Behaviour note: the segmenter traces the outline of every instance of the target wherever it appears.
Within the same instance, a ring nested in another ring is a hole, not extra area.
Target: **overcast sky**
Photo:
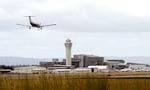
[[[69,38],[72,40],[73,44],[72,50],[72,54],[91,54],[101,56],[150,56],[150,9],[150,0],[1,0],[0,3],[0,56],[14,56],[29,57],[42,58],[65,57],[65,48],[64,44],[66,39]],[[58,25],[44,28],[40,31],[34,28],[30,31],[27,27],[17,26],[16,23],[29,25],[28,18],[23,17],[29,15],[36,16],[33,20],[43,24],[48,24],[55,23]]]

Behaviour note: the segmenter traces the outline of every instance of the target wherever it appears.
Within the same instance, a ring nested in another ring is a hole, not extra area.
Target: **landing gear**
[[[39,28],[42,30],[42,27]]]
[[[29,31],[31,28],[31,26],[29,26]]]

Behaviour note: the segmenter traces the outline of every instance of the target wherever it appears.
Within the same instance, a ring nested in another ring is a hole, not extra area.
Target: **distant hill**
[[[120,57],[110,56],[106,56],[105,59],[121,59],[125,60],[126,64],[128,62],[137,63],[146,64],[150,64],[150,57],[146,56],[132,56]]]
[[[39,65],[39,62],[44,60],[48,60],[49,59],[45,59],[31,58],[17,57],[0,57],[0,65]]]

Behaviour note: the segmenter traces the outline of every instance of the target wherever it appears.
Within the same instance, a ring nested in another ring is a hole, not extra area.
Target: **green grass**
[[[62,75],[50,74],[42,74],[40,75],[0,75],[0,90],[150,90],[150,79],[107,79],[105,78],[105,74],[66,74]],[[103,77],[103,79],[98,79],[95,77]]]

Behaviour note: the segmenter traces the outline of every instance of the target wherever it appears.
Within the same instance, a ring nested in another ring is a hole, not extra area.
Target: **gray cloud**
[[[0,48],[0,56],[14,56],[37,57],[65,57],[65,50],[64,43],[67,38],[71,39],[73,43],[73,47],[72,50],[73,54],[79,53],[92,54],[103,56],[149,56],[150,51],[149,48],[150,43],[148,42],[150,38],[149,17],[143,17],[135,16],[122,12],[113,9],[111,6],[95,2],[100,0],[43,0],[31,0],[30,2],[25,0],[14,0],[12,1],[8,0],[0,1],[0,43],[1,41]],[[47,27],[42,30],[44,31],[38,31],[35,27],[31,30],[25,27],[17,26],[16,23],[25,24],[29,24],[28,19],[24,17],[22,17],[27,15],[31,15],[38,16],[33,18],[34,21],[38,21],[44,24],[56,23],[57,25],[53,27]],[[139,31],[141,33],[135,33]]]
[[[0,20],[1,25],[0,30],[11,30],[16,29],[17,26],[14,24],[19,23],[28,24],[28,19],[23,18],[23,16],[29,15],[33,15],[37,16],[34,20],[41,22],[44,24],[48,23],[57,23],[57,25],[54,29],[59,30],[73,32],[149,32],[150,26],[149,28],[149,24],[150,24],[148,19],[144,17],[143,18],[130,16],[124,13],[114,11],[113,9],[107,6],[97,3],[93,1],[81,2],[79,5],[78,3],[74,5],[69,5],[69,1],[65,3],[62,4],[51,1],[47,2],[46,0],[42,2],[41,0],[34,0],[30,1],[30,3],[25,0],[16,0],[8,3],[7,0],[2,3],[0,8],[2,9],[0,13],[4,13],[1,17],[2,20]],[[61,6],[45,6],[47,5],[46,3],[50,4],[49,3],[51,2],[57,5],[63,5]],[[10,3],[11,3],[12,6],[10,6]]]

